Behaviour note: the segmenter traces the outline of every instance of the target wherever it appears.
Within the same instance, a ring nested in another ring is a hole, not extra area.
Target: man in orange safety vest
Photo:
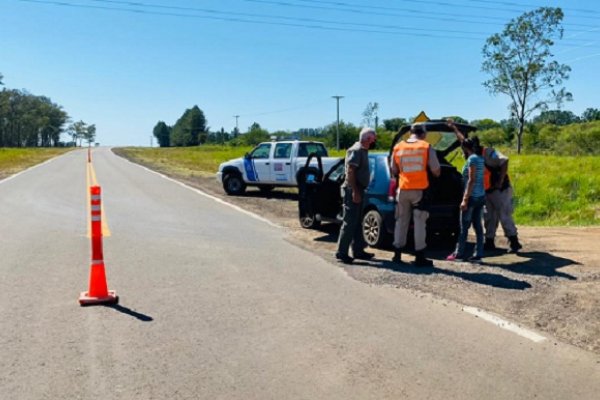
[[[412,214],[414,226],[415,257],[414,264],[418,266],[433,266],[433,262],[425,257],[426,239],[426,224],[429,214],[427,210],[423,209],[424,191],[429,187],[428,168],[435,177],[439,176],[441,172],[439,161],[435,151],[429,143],[425,141],[427,133],[424,124],[412,124],[410,131],[410,137],[400,142],[394,147],[390,164],[392,175],[399,177],[399,182],[397,195],[396,220],[393,245],[395,249],[392,261],[400,263],[402,250],[406,244],[409,225]]]

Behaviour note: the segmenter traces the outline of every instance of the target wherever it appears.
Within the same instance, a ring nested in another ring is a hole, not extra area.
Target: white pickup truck
[[[310,141],[299,141],[262,142],[242,158],[230,160],[220,164],[216,177],[218,182],[222,183],[225,192],[230,195],[240,195],[244,193],[247,186],[255,186],[266,193],[276,187],[297,187],[297,179],[299,171],[306,170],[305,166],[309,155],[314,153],[318,155],[323,165],[321,170],[327,170],[340,158],[330,158],[323,143]],[[316,156],[309,165],[317,166]]]

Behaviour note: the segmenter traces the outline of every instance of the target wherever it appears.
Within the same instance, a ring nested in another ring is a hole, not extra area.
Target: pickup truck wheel
[[[367,244],[372,247],[378,247],[383,244],[384,236],[383,220],[380,214],[377,210],[369,210],[363,217],[361,226],[364,239]]]
[[[246,186],[242,179],[240,175],[236,174],[226,174],[223,180],[223,187],[225,191],[228,195],[241,195],[245,193]]]

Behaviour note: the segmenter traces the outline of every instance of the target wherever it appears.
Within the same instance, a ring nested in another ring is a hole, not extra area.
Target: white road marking
[[[462,310],[491,323],[492,323],[503,329],[510,331],[535,342],[538,343],[542,342],[546,340],[546,338],[532,331],[522,328],[515,324],[490,314],[477,308],[464,306]]]
[[[236,210],[253,218],[263,222],[269,225],[277,228],[281,228],[281,226],[272,222],[269,220],[258,215],[226,201],[195,188],[160,173],[143,166],[130,161],[123,157],[116,155],[124,160],[143,169],[147,171],[155,174],[167,180],[177,184],[186,188],[214,201],[230,207]]]

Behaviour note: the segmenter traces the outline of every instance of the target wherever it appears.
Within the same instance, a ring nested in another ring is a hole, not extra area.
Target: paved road
[[[429,297],[392,288],[372,287],[348,278],[341,268],[285,241],[283,230],[251,217],[114,156],[107,148],[93,151],[93,163],[102,191],[107,219],[112,235],[105,239],[104,248],[109,288],[118,291],[122,302],[117,307],[78,307],[78,293],[86,288],[89,269],[89,240],[86,236],[86,152],[75,151],[0,183],[0,399],[506,399],[597,399],[600,392],[600,357],[551,340],[535,343]]]

